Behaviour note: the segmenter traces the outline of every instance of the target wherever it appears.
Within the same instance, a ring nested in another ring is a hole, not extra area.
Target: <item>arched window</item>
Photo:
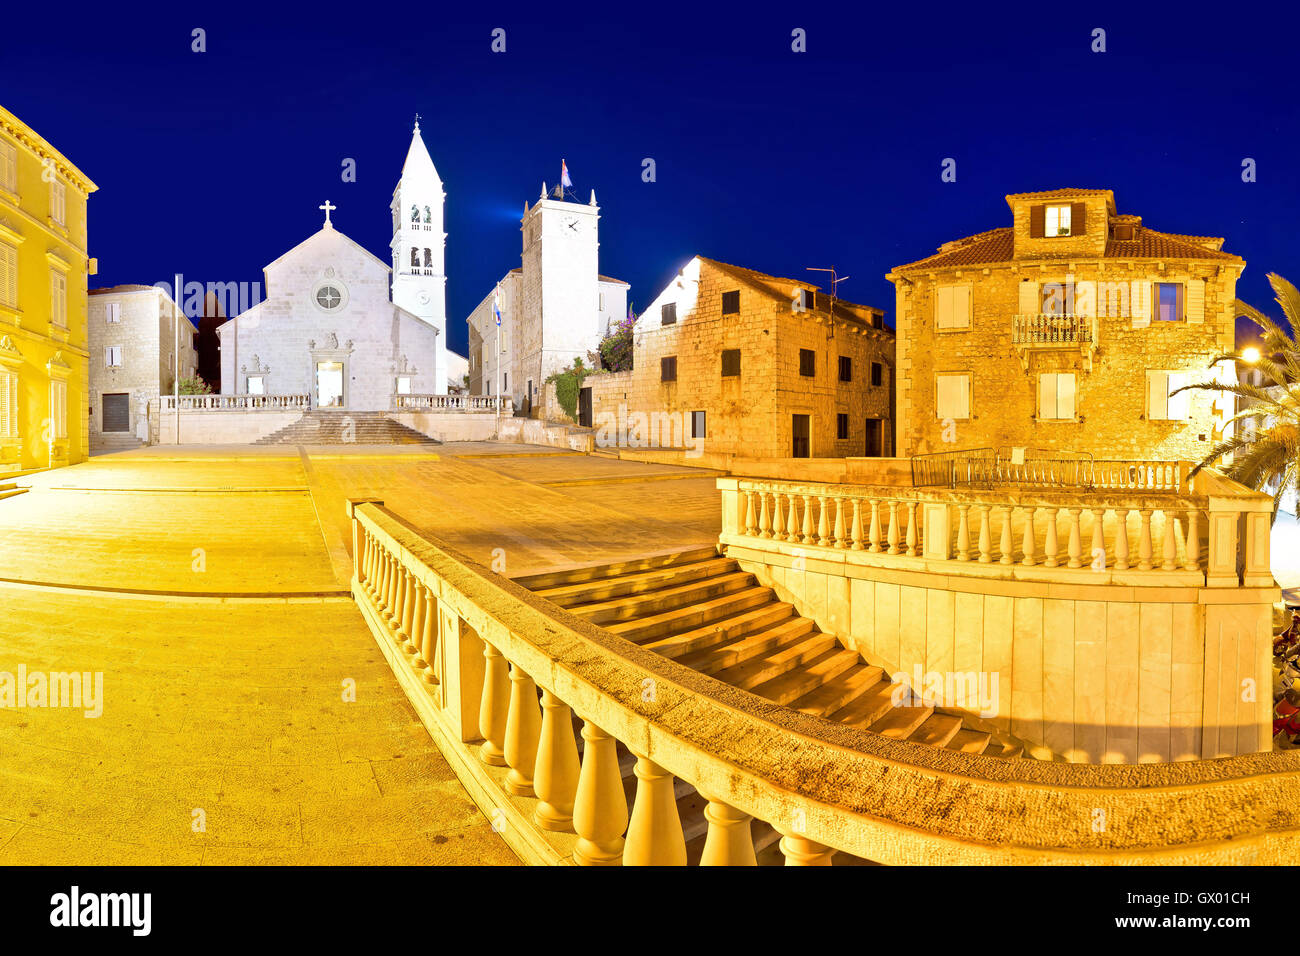
[[[419,250],[415,247],[411,247],[411,267],[419,267]]]
[[[424,208],[424,223],[431,223],[431,208],[427,204]]]
[[[411,211],[411,221],[419,223],[419,210],[417,205],[412,204]]]
[[[431,252],[431,248],[424,248],[424,266],[432,268]]]

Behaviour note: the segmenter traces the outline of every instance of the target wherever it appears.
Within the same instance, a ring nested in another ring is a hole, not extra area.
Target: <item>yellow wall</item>
[[[0,106],[0,143],[16,147],[16,189],[7,189],[0,181],[0,243],[17,249],[18,274],[16,303],[6,303],[0,289],[0,368],[18,372],[18,437],[0,439],[0,473],[85,461],[88,453],[87,252],[87,195],[98,188],[56,150],[20,120]],[[52,440],[51,380],[67,377],[66,440]],[[66,275],[67,326],[54,322],[50,272],[57,267]],[[53,220],[50,177],[66,185],[66,209],[63,225]]]

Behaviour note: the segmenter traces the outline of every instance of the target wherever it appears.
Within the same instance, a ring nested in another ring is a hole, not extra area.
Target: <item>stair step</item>
[[[994,737],[985,751],[985,755],[1006,758],[1014,758],[1022,756],[1024,752],[1023,744],[1018,741]]]
[[[861,695],[830,715],[829,719],[854,727],[866,728],[896,708],[893,701],[894,686],[891,682],[882,680],[869,688]]]
[[[697,605],[672,610],[638,620],[609,625],[607,629],[620,636],[635,641],[671,634],[679,630],[697,627],[767,603],[773,599],[772,589],[764,587],[751,587],[732,594],[725,595]]]
[[[927,720],[935,713],[931,705],[913,703],[891,708],[890,712],[884,715],[867,728],[870,732],[898,739],[907,739]]]
[[[671,659],[683,659],[688,656],[743,637],[773,625],[789,620],[793,614],[793,605],[783,602],[773,602],[768,604],[704,626],[644,643],[644,647]]]
[[[31,489],[25,488],[15,488],[8,490],[0,491],[0,500],[17,496],[27,493]]]
[[[960,718],[950,715],[935,713],[924,722],[917,729],[908,739],[915,742],[937,747],[943,747],[962,729],[962,723]]]
[[[693,606],[740,591],[754,585],[754,576],[749,572],[737,571],[732,573],[720,575],[643,594],[630,595],[607,601],[570,606],[569,611],[597,624],[604,624],[627,621],[644,616],[646,611],[657,610],[661,613]]]
[[[620,597],[638,595],[723,574],[738,569],[734,559],[715,557],[709,560],[626,574],[615,577],[538,589],[535,593],[563,607],[572,607],[581,603],[594,603]]]
[[[839,646],[835,638],[820,632],[816,632],[789,646],[781,648],[767,655],[718,672],[713,676],[726,683],[745,689],[751,689],[800,665],[808,663],[828,651]]]
[[[679,662],[703,673],[712,675],[797,643],[817,632],[812,620],[796,617],[789,617],[778,624],[747,635],[722,646],[708,649],[682,658]]]
[[[856,651],[844,649],[835,641],[830,649],[797,669],[772,679],[752,688],[754,693],[769,700],[784,705],[789,704],[821,686],[833,680],[860,663],[860,658]]]
[[[885,678],[884,670],[878,666],[862,664],[857,665],[794,701],[789,706],[804,713],[825,717],[856,699]]]
[[[691,564],[718,557],[717,548],[710,546],[608,564],[585,565],[581,567],[523,575],[512,579],[516,584],[534,591],[569,584],[610,579],[641,571]]]
[[[962,728],[944,745],[946,748],[966,753],[982,754],[991,742],[991,734],[968,728]]]

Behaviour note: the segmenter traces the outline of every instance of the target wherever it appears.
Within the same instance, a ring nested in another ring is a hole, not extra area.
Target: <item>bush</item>
[[[178,384],[178,390],[180,395],[201,395],[212,394],[212,390],[203,379],[196,377],[187,377],[181,379]]]
[[[629,316],[621,321],[603,338],[598,347],[601,363],[604,370],[614,372],[629,370],[633,368],[633,329],[636,318],[629,310]]]
[[[580,357],[575,357],[571,366],[548,377],[546,381],[555,384],[557,400],[568,417],[577,422],[577,406],[579,394],[583,382],[594,370],[586,366]]]

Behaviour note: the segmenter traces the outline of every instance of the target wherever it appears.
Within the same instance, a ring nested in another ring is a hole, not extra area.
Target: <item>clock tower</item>
[[[410,146],[391,204],[393,235],[390,245],[392,256],[392,302],[438,330],[433,356],[409,356],[414,363],[427,362],[432,366],[435,394],[446,394],[448,382],[446,327],[446,279],[444,266],[445,234],[443,230],[444,199],[443,184],[422,139],[417,116]]]
[[[600,290],[598,270],[598,232],[599,210],[593,189],[589,203],[567,201],[558,187],[549,197],[544,184],[541,199],[530,209],[526,209],[522,222],[522,285],[521,334],[514,343],[519,379],[508,386],[518,406],[525,399],[538,400],[545,377],[568,366],[576,356],[586,361],[588,352],[596,348],[605,330],[600,311]]]

